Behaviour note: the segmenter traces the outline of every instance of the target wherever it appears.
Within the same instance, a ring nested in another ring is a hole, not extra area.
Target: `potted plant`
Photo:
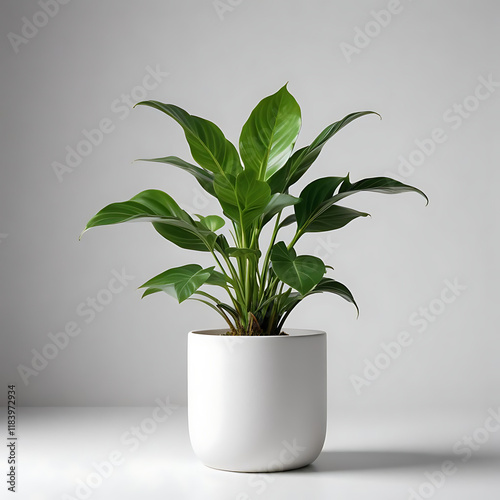
[[[143,284],[143,297],[162,291],[182,302],[189,299],[202,302],[220,315],[225,325],[222,329],[190,332],[188,340],[188,404],[190,437],[195,453],[208,466],[225,470],[257,472],[291,469],[307,465],[316,459],[323,446],[326,428],[326,332],[284,328],[285,320],[302,300],[317,293],[328,292],[339,296],[357,306],[352,294],[345,285],[326,275],[329,267],[316,256],[295,254],[295,243],[307,233],[335,230],[366,214],[339,204],[345,198],[361,191],[388,193],[416,192],[427,198],[419,189],[386,177],[374,177],[352,182],[349,175],[319,178],[308,184],[296,197],[289,190],[309,169],[328,140],[353,120],[375,112],[365,111],[350,114],[325,128],[309,146],[293,151],[301,125],[300,107],[285,85],[278,92],[263,99],[251,113],[241,132],[238,152],[214,123],[188,113],[175,105],[152,101],[137,103],[159,110],[172,118],[182,127],[196,165],[174,156],[147,160],[171,165],[191,173],[206,192],[217,199],[225,215],[189,215],[165,192],[152,189],[141,192],[129,200],[108,205],[91,218],[84,231],[93,227],[141,220],[150,222],[159,234],[181,248],[210,253],[215,261],[213,266],[205,268],[195,263],[166,270]],[[280,231],[291,224],[295,230],[291,241],[281,240]],[[263,239],[263,227],[272,224],[271,236]]]

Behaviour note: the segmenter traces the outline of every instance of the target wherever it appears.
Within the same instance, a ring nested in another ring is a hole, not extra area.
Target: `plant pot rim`
[[[189,332],[189,336],[205,336],[214,338],[225,339],[267,339],[271,338],[276,339],[287,339],[301,337],[311,337],[321,335],[326,335],[325,331],[313,329],[291,328],[285,328],[284,331],[289,335],[243,335],[239,336],[225,335],[228,329],[226,328],[218,328],[214,329],[194,330]]]

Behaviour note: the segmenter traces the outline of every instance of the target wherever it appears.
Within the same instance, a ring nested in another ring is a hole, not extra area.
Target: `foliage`
[[[230,233],[231,245],[221,229],[227,221],[218,215],[192,216],[185,211],[167,194],[158,190],[145,190],[127,201],[108,205],[91,218],[85,229],[131,221],[148,221],[161,236],[182,248],[211,253],[215,265],[204,269],[199,264],[191,264],[167,270],[143,284],[144,296],[163,291],[180,301],[196,300],[208,305],[223,317],[232,335],[276,335],[281,333],[284,322],[292,310],[305,298],[316,293],[327,292],[338,295],[357,306],[351,292],[341,283],[325,275],[328,267],[317,256],[297,255],[294,246],[305,233],[336,230],[367,214],[338,204],[344,198],[362,191],[368,191],[394,194],[413,190],[428,199],[419,189],[386,177],[372,177],[352,183],[349,176],[320,178],[308,184],[297,198],[288,191],[309,169],[328,140],[352,121],[375,112],[367,111],[352,113],[325,128],[309,146],[293,151],[301,125],[300,107],[285,85],[276,93],[263,99],[251,113],[241,132],[238,152],[214,123],[188,113],[177,106],[156,101],[144,101],[137,104],[159,110],[175,120],[183,128],[195,165],[174,156],[146,160],[172,165],[192,174],[206,192],[217,199],[226,218],[232,226]],[[294,224],[295,234],[288,244],[278,238],[281,228]],[[274,225],[270,239],[265,246],[261,237],[264,226],[272,221]],[[225,302],[206,290],[207,285],[223,289],[227,298]],[[293,208],[293,213],[284,218],[283,212]]]

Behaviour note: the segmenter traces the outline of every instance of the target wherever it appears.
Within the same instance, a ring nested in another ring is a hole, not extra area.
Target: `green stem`
[[[270,243],[264,259],[260,280],[261,286],[261,291],[258,302],[261,303],[263,298],[265,294],[266,285],[266,281],[268,273],[269,264],[271,252],[276,240],[279,229],[280,218],[281,216],[281,212],[278,212]]]
[[[235,331],[236,329],[234,325],[231,322],[226,314],[214,305],[206,300],[200,299],[194,297],[190,297],[190,298],[186,300],[194,300],[203,303],[208,306],[215,310],[226,322],[228,325],[231,331]]]

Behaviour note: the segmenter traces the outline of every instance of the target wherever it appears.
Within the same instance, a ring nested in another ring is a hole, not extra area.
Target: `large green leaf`
[[[223,274],[215,270],[214,269],[211,273],[210,277],[208,279],[205,283],[205,284],[209,285],[225,287],[229,281],[230,284],[233,281],[227,279],[226,278]]]
[[[176,217],[189,222],[191,219],[187,213],[181,209],[175,201],[167,194],[159,190],[151,190],[143,191],[127,201],[123,202],[112,203],[101,210],[93,217],[89,221],[84,230],[94,227],[138,220],[144,220],[151,221],[160,220],[164,217]]]
[[[221,130],[213,123],[205,119],[191,115],[181,108],[177,106],[149,100],[137,103],[136,105],[145,105],[161,111],[175,120],[183,129],[193,157],[198,164],[205,169],[215,173],[223,173],[237,175],[242,169],[239,157],[235,147],[227,140]]]
[[[357,304],[352,294],[346,286],[339,282],[328,277],[324,277],[308,294],[309,295],[316,293],[329,292],[337,295],[350,302],[355,306],[359,316],[359,309]]]
[[[271,260],[273,269],[277,277],[285,283],[298,291],[303,295],[308,292],[319,283],[326,271],[324,263],[318,258],[313,256],[303,255],[297,257],[295,250],[292,247],[289,251],[284,243],[280,242],[274,245],[271,254]]]
[[[255,172],[259,180],[267,179],[283,166],[290,156],[301,126],[301,114],[299,105],[284,85],[277,93],[263,99],[251,113],[241,132],[240,139],[240,153],[246,169]]]
[[[370,114],[379,114],[372,111],[364,111],[349,114],[341,120],[334,123],[325,128],[309,146],[297,150],[288,160],[282,169],[278,170],[268,181],[273,193],[285,191],[302,177],[317,158],[326,142],[334,136],[337,132],[357,118]]]
[[[296,221],[301,232],[313,232],[333,230],[342,227],[354,219],[369,214],[344,207],[340,207],[335,203],[348,196],[363,191],[368,191],[392,194],[414,191],[420,194],[428,201],[427,196],[421,190],[386,177],[379,177],[364,179],[351,185],[348,174],[345,178],[331,177],[317,179],[304,188],[300,196],[302,202],[295,207]],[[285,220],[282,224],[294,222],[290,219]],[[331,196],[338,186],[339,188],[337,194]]]
[[[303,226],[310,217],[318,210],[322,203],[332,197],[333,194],[344,179],[343,177],[325,177],[316,180],[307,185],[302,191],[300,195],[301,203],[295,206],[295,212],[297,223],[299,227]]]
[[[145,190],[127,201],[110,204],[98,212],[86,225],[84,232],[93,227],[136,221],[152,222],[154,227],[162,236],[183,248],[202,251],[207,251],[213,248],[217,235],[205,227],[200,223],[195,221],[183,210],[178,205],[168,194],[158,190]]]
[[[264,211],[263,224],[264,225],[272,219],[275,215],[288,206],[296,205],[301,202],[301,199],[288,194],[280,193],[275,193],[271,198],[269,202]]]
[[[205,191],[214,196],[215,196],[214,186],[213,188],[214,177],[212,173],[185,161],[175,156],[149,159],[141,159],[136,161],[145,161],[162,163],[176,166],[192,174],[198,181]]]
[[[241,222],[244,228],[249,226],[255,219],[262,215],[271,199],[271,194],[269,186],[266,182],[258,180],[255,172],[246,170],[239,174],[236,180],[236,187],[237,199]]]
[[[415,192],[426,198],[426,205],[429,201],[428,198],[424,192],[419,189],[387,177],[376,177],[364,179],[351,184],[348,174],[339,188],[339,192],[333,198],[333,203],[334,203],[345,197],[361,191],[367,191],[388,194],[396,194],[406,192]]]
[[[162,236],[176,245],[182,248],[199,251],[212,251],[215,247],[215,243],[217,238],[217,234],[204,227],[201,223],[194,221],[188,222],[178,219],[165,217],[161,219],[161,222],[153,222],[154,229]]]
[[[295,206],[295,211],[296,221],[301,232],[319,232],[339,229],[358,217],[368,216],[367,213],[361,212],[345,207],[335,205],[331,203],[333,194],[345,178],[341,177],[328,177],[315,180],[304,188],[300,195],[302,202]],[[285,219],[284,225],[294,221]]]
[[[321,206],[313,215],[303,228],[303,232],[324,232],[338,229],[343,227],[356,218],[369,216],[370,214],[345,207],[336,205],[331,205],[323,210]]]
[[[238,199],[236,189],[236,178],[229,174],[225,175],[221,174],[214,174],[214,190],[225,215],[234,221],[239,221],[239,216]]]
[[[159,291],[163,291],[177,299],[180,303],[188,298],[202,285],[209,279],[214,269],[213,267],[205,269],[196,264],[190,264],[179,267],[170,269],[154,277],[139,287],[147,289],[143,296]]]
[[[217,174],[215,177],[215,190],[220,203],[226,215],[236,222],[246,227],[250,224],[258,217],[263,214],[266,207],[271,199],[270,189],[266,182],[257,180],[257,174],[252,171],[245,170],[238,175],[233,186],[232,179],[228,180],[224,177]]]

